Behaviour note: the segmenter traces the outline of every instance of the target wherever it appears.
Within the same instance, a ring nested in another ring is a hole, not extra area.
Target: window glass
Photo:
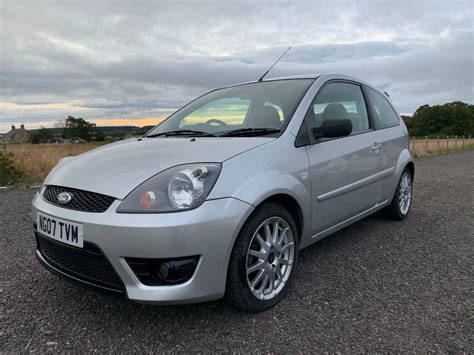
[[[399,124],[399,117],[395,112],[392,107],[384,96],[371,88],[367,88],[367,89],[372,107],[377,120],[381,128],[393,126]]]
[[[278,113],[280,120],[280,121],[284,121],[284,115],[282,110],[281,107],[275,104],[269,102],[265,102],[264,106],[270,106],[276,109]]]
[[[207,123],[212,126],[219,126],[219,122],[213,121],[217,119],[226,123],[227,125],[240,127],[242,126],[251,103],[251,101],[247,99],[233,98],[225,98],[212,101],[190,114],[180,121],[179,128],[193,128],[188,126],[192,126],[201,123]]]
[[[260,128],[281,129],[290,118],[303,96],[314,81],[313,79],[292,79],[288,80],[279,80],[247,84],[216,90],[202,96],[172,115],[151,131],[148,135],[152,135],[179,130],[193,130],[208,133],[218,133],[241,128]]]
[[[330,83],[322,88],[318,94],[309,111],[307,119],[311,128],[320,126],[324,120],[331,119],[351,119],[353,128],[352,134],[368,130],[369,128],[369,122],[364,99],[361,89],[358,85],[347,83]]]

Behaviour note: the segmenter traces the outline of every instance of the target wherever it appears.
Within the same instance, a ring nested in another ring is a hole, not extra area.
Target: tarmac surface
[[[392,222],[376,214],[317,243],[301,252],[294,286],[283,301],[273,309],[259,314],[244,313],[221,302],[179,306],[145,306],[120,298],[93,292],[67,282],[46,271],[35,259],[35,244],[30,217],[30,203],[35,190],[8,191],[0,189],[0,351],[52,351],[151,352],[215,351],[268,352],[361,352],[412,351],[473,352],[473,312],[474,190],[474,150],[445,156],[420,158],[416,160],[414,203],[408,219],[402,222]]]

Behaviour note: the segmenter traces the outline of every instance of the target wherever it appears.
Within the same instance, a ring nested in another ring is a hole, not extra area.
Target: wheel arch
[[[408,149],[404,149],[401,153],[397,162],[396,168],[391,180],[390,181],[390,185],[389,192],[388,196],[390,196],[390,201],[392,201],[399,183],[402,174],[405,169],[409,169],[412,174],[412,180],[414,177],[415,169],[415,165],[412,158],[410,151]]]
[[[266,202],[275,202],[289,211],[298,227],[298,239],[303,242],[307,235],[310,234],[311,224],[312,203],[311,194],[311,185],[309,179],[297,178],[300,176],[279,170],[272,171],[266,171],[250,176],[236,187],[230,187],[234,190],[228,193],[231,197],[236,198],[251,205],[256,209]]]
[[[413,162],[414,161],[410,161],[405,165],[405,169],[406,167],[410,172],[412,176],[412,179],[414,179],[415,171],[415,166]]]
[[[298,236],[298,240],[301,241],[304,225],[304,218],[303,211],[300,205],[296,199],[288,194],[282,193],[278,193],[268,197],[259,203],[256,207],[257,208],[267,203],[272,203],[277,204],[285,208],[292,217],[295,223],[297,230]]]

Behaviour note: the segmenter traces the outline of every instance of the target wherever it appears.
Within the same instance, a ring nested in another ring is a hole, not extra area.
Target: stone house
[[[14,125],[11,126],[11,130],[2,136],[2,143],[7,144],[18,144],[27,143],[31,142],[31,133],[25,129],[24,125],[22,124],[19,129],[18,127],[17,129]]]

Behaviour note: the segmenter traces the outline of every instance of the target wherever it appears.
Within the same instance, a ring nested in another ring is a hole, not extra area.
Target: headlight
[[[141,184],[124,199],[117,209],[117,213],[153,213],[170,212],[194,209],[202,204],[209,194],[217,180],[221,169],[221,164],[217,163],[198,163],[177,166],[161,172]]]

